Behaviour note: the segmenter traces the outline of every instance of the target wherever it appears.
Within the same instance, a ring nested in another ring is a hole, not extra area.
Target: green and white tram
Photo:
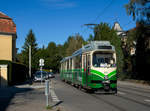
[[[103,90],[107,92],[112,92],[117,93],[117,73],[116,68],[117,70],[116,63],[116,56],[115,47],[112,45],[111,45],[109,41],[92,41],[92,42],[84,46],[80,49],[76,51],[71,55],[73,56],[66,57],[62,60],[61,61],[60,75],[61,79],[72,84],[83,88],[89,91],[94,91]]]

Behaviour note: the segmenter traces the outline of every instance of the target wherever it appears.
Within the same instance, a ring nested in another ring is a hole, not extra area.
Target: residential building
[[[116,32],[119,37],[120,37],[122,42],[122,46],[123,50],[126,50],[127,40],[127,35],[128,31],[125,31],[123,30],[118,22],[115,22],[113,28]],[[134,55],[136,50],[135,46],[131,47],[130,48],[130,52],[129,50],[130,54],[130,55]],[[135,41],[133,41],[133,44],[135,44]]]
[[[16,55],[17,51],[16,46],[16,40],[17,36],[16,31],[16,26],[12,19],[13,18],[11,18],[3,13],[1,11],[0,14],[0,60],[4,60],[15,61],[16,59]]]

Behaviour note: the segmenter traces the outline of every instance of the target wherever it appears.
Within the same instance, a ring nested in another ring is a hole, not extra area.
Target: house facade
[[[121,38],[122,44],[122,49],[125,49],[127,44],[127,35],[128,31],[125,31],[123,30],[118,22],[115,22],[113,28],[116,32],[119,37]],[[136,50],[135,46],[131,47],[130,48],[130,55],[134,55]],[[135,42],[132,43],[135,44]]]
[[[16,26],[12,19],[8,16],[1,12],[0,13],[0,60],[15,61],[16,61],[16,56],[17,52],[16,45],[16,40],[17,36],[16,31]],[[8,82],[9,78],[8,73],[8,64],[0,64],[0,87],[3,87],[8,86]]]
[[[12,19],[13,18],[11,18],[3,13],[1,11],[0,13],[0,60],[3,60],[16,61],[16,55],[17,51],[16,46],[16,40],[17,36],[16,31],[16,26]]]

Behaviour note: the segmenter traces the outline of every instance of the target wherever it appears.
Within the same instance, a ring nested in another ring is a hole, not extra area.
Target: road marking
[[[56,95],[54,89],[53,90],[51,87],[50,92],[52,99],[52,101],[57,102],[59,102],[60,101]]]
[[[126,93],[118,91],[117,93],[123,95],[127,94]]]
[[[146,99],[144,101],[146,102],[150,102],[150,100]]]

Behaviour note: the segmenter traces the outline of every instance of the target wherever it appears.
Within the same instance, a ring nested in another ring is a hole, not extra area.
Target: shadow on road
[[[62,103],[64,102],[62,101],[60,101],[58,102],[52,106],[51,105],[52,108],[57,106],[61,104]]]
[[[20,93],[24,93],[32,90],[34,89],[28,88],[18,88],[13,86],[11,87],[0,87],[0,111],[6,111],[6,110],[10,104],[12,99],[14,98],[16,94]]]

